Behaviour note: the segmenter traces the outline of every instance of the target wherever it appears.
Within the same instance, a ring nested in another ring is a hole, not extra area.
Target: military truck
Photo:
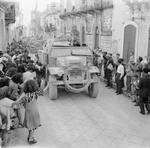
[[[47,79],[46,81],[48,82],[47,87],[49,90],[49,98],[53,100],[58,98],[58,89],[59,87],[63,87],[68,91],[74,93],[79,93],[83,91],[88,91],[88,95],[93,98],[96,98],[98,94],[98,89],[99,81],[98,77],[99,69],[95,66],[93,66],[93,57],[92,52],[90,48],[86,46],[83,47],[79,46],[70,46],[69,43],[65,43],[55,42],[49,49],[49,50],[44,51],[39,51],[39,55],[40,59],[41,62],[46,65],[47,69]]]

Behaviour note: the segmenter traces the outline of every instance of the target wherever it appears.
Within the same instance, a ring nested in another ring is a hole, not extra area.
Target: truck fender
[[[94,66],[90,66],[89,69],[89,73],[99,73],[99,71],[98,67]]]
[[[55,75],[62,76],[64,74],[64,70],[58,67],[52,67],[48,68],[48,70],[50,75]]]

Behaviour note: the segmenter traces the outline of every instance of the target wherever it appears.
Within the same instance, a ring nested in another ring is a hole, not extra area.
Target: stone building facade
[[[130,53],[133,52],[135,57],[135,61],[138,56],[146,57],[144,56],[150,56],[150,1],[148,0],[144,0],[140,1],[136,0],[133,1],[129,0],[118,0],[116,1],[114,0],[114,7],[113,12],[112,31],[113,35],[112,36],[112,47],[115,52],[119,52],[125,60],[127,62],[129,59]]]
[[[12,2],[2,1],[0,1],[0,48],[1,50],[5,50],[7,45],[7,44],[11,42],[11,37],[12,39],[10,32],[11,25],[15,23],[15,18],[16,14],[15,11],[16,3]]]
[[[45,11],[44,16],[44,20],[43,24],[44,22],[44,27],[45,29],[48,28],[46,29],[48,30],[44,30],[50,33],[54,37],[58,36],[60,32],[60,17],[59,19],[60,12],[60,8],[58,4],[57,3],[53,3],[49,6],[51,7]]]
[[[65,0],[64,4],[68,5],[63,7],[65,8],[60,16],[61,20],[61,31],[65,34],[69,34],[73,25],[76,25],[80,34],[80,41],[82,45],[84,43],[88,45],[93,49],[100,47],[104,51],[116,54],[116,53],[120,53],[121,57],[123,57],[126,62],[128,61],[131,51],[135,56],[135,61],[138,56],[146,57],[144,56],[150,56],[150,1],[148,0],[117,0],[74,0],[71,4],[70,0]]]
[[[111,50],[112,42],[112,29],[111,31],[112,23],[112,18],[113,4],[112,0],[92,0],[94,1],[86,0],[75,0],[71,2],[72,1],[66,0],[65,4],[67,5],[60,16],[62,25],[62,29],[61,30],[64,34],[68,34],[72,31],[71,30],[74,25],[77,26],[78,30],[80,33],[80,43],[82,44],[86,44],[92,48],[93,49],[99,47],[104,51],[109,51]]]
[[[5,48],[6,44],[5,46],[6,43],[5,42],[5,9],[1,4],[0,6],[0,48],[1,50]]]
[[[33,36],[38,36],[42,33],[41,22],[41,14],[37,9],[36,7],[31,13],[31,18],[30,31],[30,35]]]
[[[61,28],[61,25],[60,25],[60,17],[59,16],[60,15],[60,4],[58,2],[51,2],[51,3],[47,4],[47,8],[43,12],[38,12],[36,9],[31,13],[31,29],[33,33],[32,34],[35,35],[35,33],[43,36],[45,39],[52,38],[60,35],[60,28]],[[38,26],[40,26],[42,30],[40,32],[38,32],[39,29],[38,29]],[[37,23],[37,20],[38,20],[38,23]],[[37,24],[40,24],[37,26]],[[39,17],[39,16],[41,16]],[[38,12],[38,13],[37,13]],[[37,29],[36,29],[37,28]]]

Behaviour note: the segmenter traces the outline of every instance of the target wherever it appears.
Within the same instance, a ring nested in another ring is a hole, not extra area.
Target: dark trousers
[[[99,73],[101,77],[102,67],[102,63],[100,63],[98,64],[99,72]]]
[[[131,76],[128,76],[127,74],[126,80],[127,92],[127,93],[131,93]]]
[[[117,93],[121,94],[122,93],[123,83],[123,78],[120,79],[120,75],[122,74],[117,73],[116,76],[116,89]]]
[[[149,111],[150,113],[150,106],[148,102],[148,98],[142,98],[141,96],[139,101],[140,111],[143,113],[145,113],[145,107],[148,113]]]
[[[107,71],[104,67],[104,77],[106,80]]]
[[[41,75],[37,75],[37,81],[39,88],[41,86],[41,82],[42,76]]]
[[[113,86],[112,81],[112,71],[110,69],[106,69],[106,73],[107,85],[108,86],[112,87]]]
[[[107,76],[107,67],[105,63],[104,65],[104,76],[105,80]]]
[[[139,105],[140,99],[140,97],[136,95],[135,97],[136,103],[137,104]]]

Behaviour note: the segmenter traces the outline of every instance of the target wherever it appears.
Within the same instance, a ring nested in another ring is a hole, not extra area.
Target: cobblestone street
[[[122,96],[116,96],[113,90],[107,89],[101,81],[99,89],[99,95],[97,99],[93,99],[89,98],[86,94],[77,94],[67,93],[63,91],[59,93],[59,99],[55,101],[50,101],[47,97],[43,97],[39,98],[39,109],[41,115],[42,125],[36,133],[38,142],[34,147],[62,148],[150,148],[150,128],[149,124],[150,122],[150,118],[148,115],[144,116],[139,113],[139,108],[133,106],[133,104],[129,98]],[[12,139],[10,143],[10,147],[18,147],[22,146],[27,147],[32,147],[28,145],[26,138],[27,136],[27,131],[23,129],[18,129],[13,132]]]

